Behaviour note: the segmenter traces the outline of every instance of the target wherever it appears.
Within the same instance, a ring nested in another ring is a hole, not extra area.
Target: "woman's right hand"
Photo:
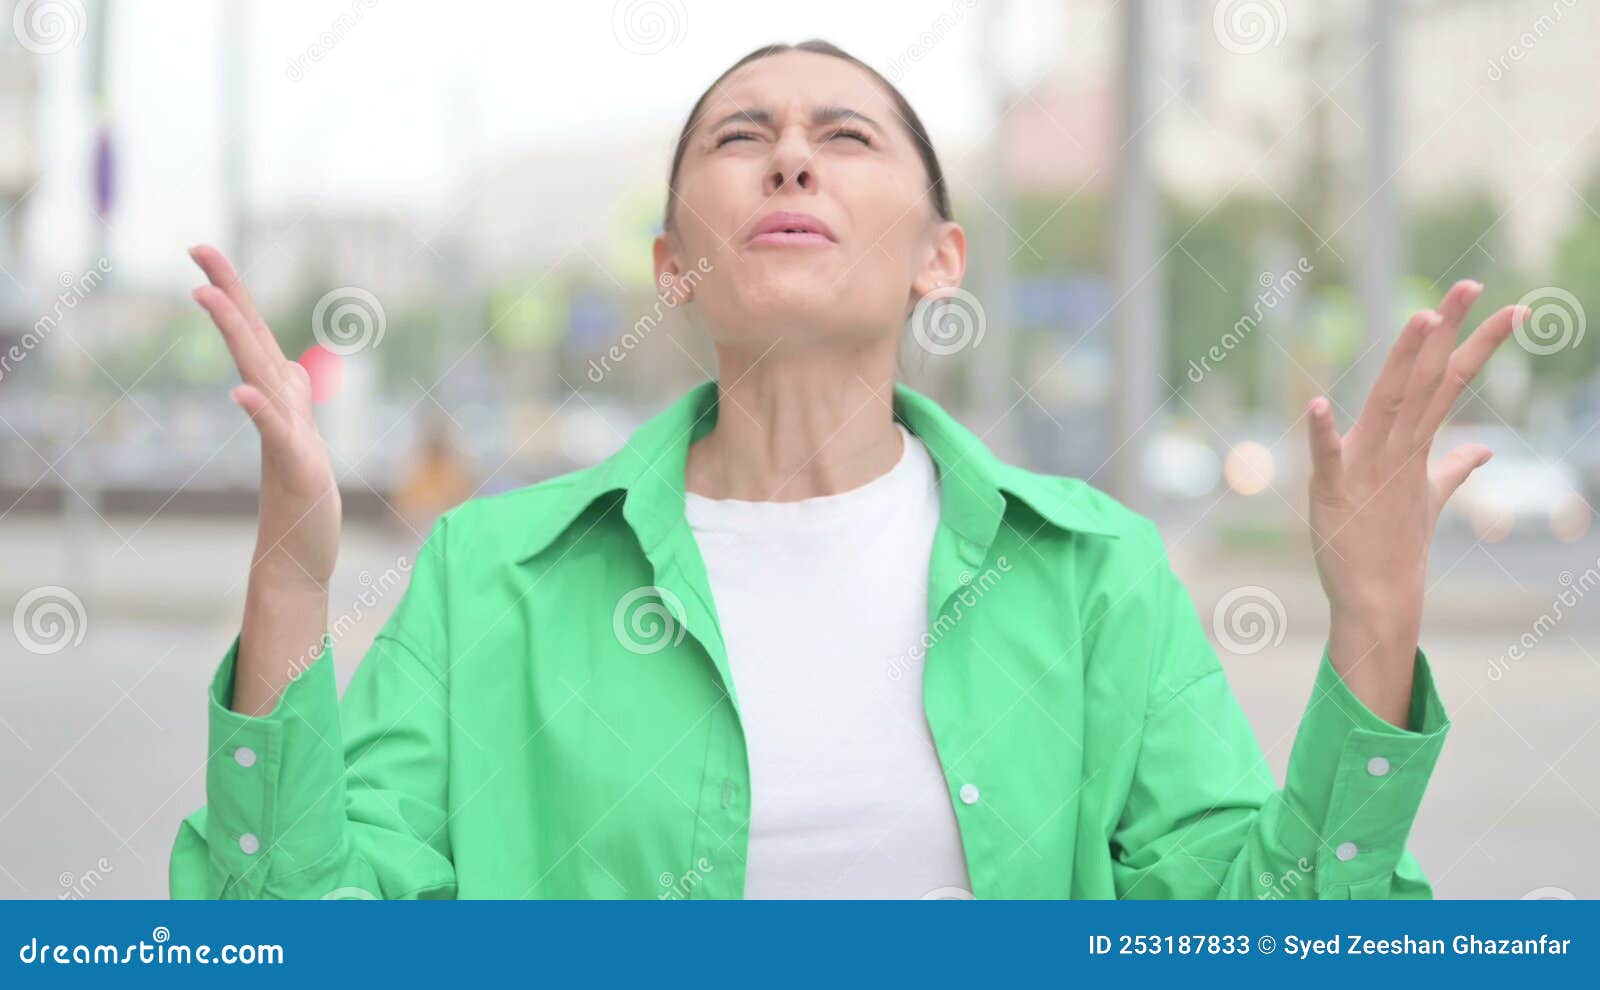
[[[257,545],[251,576],[264,575],[275,583],[326,587],[335,566],[341,521],[341,502],[328,454],[315,422],[310,380],[304,365],[286,358],[228,259],[214,247],[200,244],[189,252],[211,283],[194,290],[194,298],[206,310],[221,333],[243,380],[229,392],[231,399],[248,413],[261,438],[261,461]]]
[[[341,503],[328,452],[315,423],[310,380],[304,365],[286,358],[228,260],[215,248],[201,245],[189,252],[211,283],[195,290],[194,296],[219,329],[243,379],[229,396],[249,414],[262,440],[257,545],[251,562],[230,707],[238,713],[255,716],[270,714],[288,685],[323,653],[328,619],[328,585],[335,567],[341,522]]]

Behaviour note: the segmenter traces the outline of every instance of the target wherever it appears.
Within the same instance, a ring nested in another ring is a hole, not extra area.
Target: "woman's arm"
[[[1462,392],[1527,313],[1527,307],[1506,306],[1489,317],[1457,348],[1456,340],[1465,317],[1484,287],[1465,279],[1452,285],[1437,310],[1417,313],[1401,331],[1355,424],[1342,436],[1337,432],[1330,402],[1320,395],[1309,405],[1312,470],[1309,507],[1314,559],[1331,611],[1329,653],[1339,676],[1368,708],[1395,725],[1404,726],[1412,693],[1413,660],[1421,624],[1429,549],[1441,507],[1471,472],[1490,458],[1492,452],[1482,444],[1462,445],[1430,467],[1428,460],[1435,434]]]
[[[1430,886],[1405,844],[1450,724],[1436,692],[1427,659],[1419,649],[1413,652],[1412,689],[1401,728],[1376,714],[1349,690],[1324,649],[1291,753],[1284,785],[1280,790],[1250,724],[1236,700],[1191,598],[1171,568],[1158,530],[1147,526],[1137,589],[1104,615],[1097,639],[1104,643],[1135,644],[1152,658],[1145,713],[1127,798],[1111,838],[1114,883],[1118,898],[1275,899],[1411,898],[1432,896]]]
[[[289,660],[314,652],[326,626],[328,584],[336,561],[340,530],[341,502],[328,455],[315,421],[309,376],[303,364],[287,359],[230,262],[215,248],[201,244],[189,252],[210,283],[193,291],[194,298],[208,313],[233,357],[242,382],[229,395],[250,417],[260,436],[261,461],[257,543],[250,569],[234,693],[226,702],[236,711],[256,716],[269,712],[292,676]]]
[[[456,888],[448,828],[449,695],[445,573],[450,515],[435,523],[414,564],[401,560],[401,570],[411,570],[411,582],[356,671],[340,703],[334,674],[332,637],[324,633],[319,647],[286,664],[291,676],[270,712],[257,716],[234,711],[227,702],[236,694],[242,637],[236,637],[212,681],[209,705],[209,755],[206,767],[207,806],[188,817],[179,830],[168,872],[174,898],[363,898],[455,897]]]
[[[202,245],[189,252],[211,283],[194,291],[229,347],[242,379],[229,396],[250,415],[262,441],[259,516],[242,624],[211,685],[206,783],[208,805],[184,821],[173,851],[169,879],[174,897],[260,898],[453,896],[455,886],[446,829],[447,647],[444,635],[444,524],[436,524],[419,556],[410,585],[350,684],[341,722],[328,625],[328,583],[334,567],[340,531],[340,496],[314,416],[309,377],[304,366],[285,357],[231,264],[216,249]]]
[[[1505,307],[1487,320],[1457,349],[1459,327],[1483,286],[1466,280],[1451,287],[1437,312],[1418,313],[1402,331],[1356,424],[1343,437],[1335,429],[1329,401],[1319,396],[1310,406],[1313,465],[1310,512],[1315,563],[1330,606],[1330,631],[1280,791],[1231,689],[1191,600],[1172,571],[1153,525],[1148,584],[1112,623],[1131,624],[1112,638],[1139,642],[1140,623],[1153,623],[1152,673],[1135,774],[1114,838],[1119,897],[1428,897],[1432,889],[1404,845],[1449,725],[1419,642],[1428,548],[1441,507],[1490,452],[1479,444],[1454,449],[1430,471],[1427,458],[1436,431],[1465,387],[1526,314],[1525,307]]]

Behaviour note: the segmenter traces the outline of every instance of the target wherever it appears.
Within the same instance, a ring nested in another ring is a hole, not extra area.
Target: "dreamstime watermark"
[[[617,0],[613,9],[613,33],[620,46],[629,53],[645,55],[656,54],[681,44],[686,36],[687,13],[680,0]]]
[[[922,895],[920,899],[931,900],[976,900],[975,896],[971,890],[958,886],[942,886],[931,890]]]
[[[1266,314],[1277,307],[1315,268],[1306,257],[1301,257],[1294,267],[1279,275],[1264,271],[1257,279],[1262,289],[1255,298],[1250,312],[1239,319],[1228,333],[1209,349],[1199,363],[1191,359],[1186,375],[1192,383],[1199,384],[1212,369],[1214,364],[1219,364],[1259,326]]]
[[[1548,608],[1537,617],[1531,627],[1510,644],[1502,654],[1489,662],[1487,677],[1492,681],[1500,681],[1514,663],[1520,663],[1577,605],[1590,590],[1600,585],[1600,557],[1575,578],[1571,570],[1563,570],[1557,579],[1561,588]]]
[[[1282,0],[1218,0],[1213,11],[1213,31],[1218,42],[1230,53],[1245,55],[1254,54],[1279,44],[1285,36],[1287,27],[1287,16]]]
[[[1586,313],[1579,301],[1572,293],[1558,287],[1546,286],[1531,291],[1519,300],[1518,305],[1528,308],[1529,314],[1516,322],[1513,332],[1520,346],[1534,355],[1548,355],[1580,344],[1586,332]]]
[[[103,880],[105,875],[114,872],[114,867],[106,857],[99,857],[94,867],[79,875],[63,871],[58,878],[59,887],[64,888],[57,898],[63,900],[82,900],[88,898]]]
[[[1266,900],[1275,900],[1289,896],[1300,884],[1305,875],[1313,871],[1313,865],[1304,857],[1300,857],[1293,868],[1282,874],[1275,875],[1269,871],[1264,871],[1257,876],[1257,884],[1264,889],[1256,895],[1257,899]]]
[[[652,312],[641,317],[617,344],[613,344],[597,363],[591,358],[586,375],[592,383],[599,384],[612,369],[612,363],[619,364],[659,326],[666,312],[675,309],[690,298],[694,285],[715,269],[708,258],[701,257],[695,266],[676,278],[669,274],[664,274],[658,279],[659,288]]]
[[[618,642],[631,653],[646,655],[658,652],[670,645],[675,646],[682,642],[686,632],[684,607],[680,598],[668,589],[652,585],[632,589],[619,600],[613,611],[613,632]]]
[[[958,287],[939,287],[919,299],[910,318],[912,335],[923,349],[937,356],[949,356],[969,347],[976,348],[982,341],[986,328],[986,318],[983,306],[974,294]]]
[[[197,964],[244,965],[283,965],[284,951],[281,944],[225,944],[214,947],[209,944],[192,945],[172,942],[172,933],[165,925],[158,925],[151,930],[149,943],[142,939],[132,944],[41,943],[36,935],[18,948],[18,960],[26,966],[57,965]]]
[[[1522,895],[1519,899],[1553,900],[1573,900],[1577,899],[1576,895],[1571,891],[1565,888],[1557,886],[1542,886],[1533,889]]]
[[[1523,31],[1500,56],[1490,59],[1487,77],[1492,82],[1498,82],[1504,77],[1511,63],[1519,62],[1530,53],[1540,40],[1548,34],[1565,16],[1565,11],[1576,6],[1578,0],[1554,0],[1548,14],[1542,14],[1534,20],[1530,30]]]
[[[658,886],[662,888],[657,895],[658,900],[676,900],[688,898],[692,892],[704,880],[704,875],[714,871],[714,865],[705,857],[700,857],[690,869],[678,876],[668,872],[661,873],[658,878]]]
[[[1287,616],[1285,607],[1279,596],[1265,587],[1249,585],[1231,589],[1219,599],[1213,611],[1213,630],[1220,644],[1235,655],[1250,655],[1283,642],[1287,629]]]
[[[13,13],[13,32],[21,47],[34,54],[46,55],[59,53],[83,40],[87,30],[87,19],[84,7],[80,0],[18,0]]]
[[[380,344],[386,329],[386,314],[380,302],[372,292],[356,286],[344,286],[326,292],[314,306],[311,319],[313,335],[320,345],[336,355],[347,356]]]
[[[367,11],[375,7],[379,0],[353,0],[349,10],[336,16],[326,29],[320,32],[306,48],[288,59],[285,69],[285,76],[292,82],[300,82],[315,64],[321,61],[351,33]]]
[[[316,648],[292,659],[289,664],[289,681],[297,680],[321,656],[325,649],[331,649],[365,618],[381,601],[402,584],[401,576],[412,571],[412,562],[402,555],[398,557],[396,563],[374,579],[367,569],[359,572],[358,581],[362,589],[355,597],[353,604],[330,623],[328,631]]]
[[[936,16],[929,27],[921,31],[902,53],[891,59],[884,74],[891,82],[899,83],[910,66],[922,60],[965,19],[966,12],[976,7],[978,0],[954,0],[949,10]]]
[[[52,333],[60,324],[66,312],[73,309],[101,284],[113,268],[109,259],[102,257],[90,268],[77,276],[64,271],[58,278],[61,288],[49,312],[39,318],[29,330],[0,356],[0,381],[8,374]]]
[[[963,570],[959,578],[961,586],[950,599],[953,607],[948,610],[941,610],[939,616],[907,653],[891,658],[887,664],[887,675],[892,680],[897,680],[925,660],[928,650],[959,624],[966,610],[975,607],[980,599],[996,586],[1004,574],[1013,569],[1005,555],[998,555],[995,564],[974,578],[970,571]]]
[[[50,655],[81,644],[86,634],[87,614],[81,599],[67,587],[49,585],[34,588],[23,595],[15,607],[13,615],[13,634],[23,648],[36,655]]]

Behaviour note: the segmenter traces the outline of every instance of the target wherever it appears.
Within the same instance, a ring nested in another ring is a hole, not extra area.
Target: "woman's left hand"
[[[1493,453],[1483,444],[1462,444],[1430,467],[1428,457],[1436,432],[1463,390],[1528,312],[1526,307],[1508,306],[1491,315],[1458,347],[1454,345],[1464,318],[1484,287],[1465,279],[1452,285],[1438,308],[1413,315],[1395,342],[1356,423],[1342,437],[1336,428],[1329,399],[1321,395],[1310,403],[1311,482],[1310,513],[1314,559],[1330,608],[1329,660],[1355,695],[1380,717],[1407,728],[1415,653],[1421,626],[1428,551],[1441,508],[1466,477]]]

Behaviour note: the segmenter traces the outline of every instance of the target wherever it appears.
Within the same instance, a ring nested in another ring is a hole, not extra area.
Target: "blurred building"
[[[315,203],[276,207],[250,218],[246,251],[251,291],[265,306],[287,305],[300,301],[307,293],[354,285],[375,295],[387,309],[400,309],[435,297],[441,292],[441,269],[437,251],[418,227],[420,220],[398,206],[392,210]]]
[[[1398,24],[1396,132],[1400,138],[1397,186],[1414,199],[1479,188],[1493,193],[1507,210],[1502,222],[1519,265],[1540,267],[1571,218],[1573,196],[1600,161],[1600,135],[1593,126],[1594,94],[1600,91],[1600,63],[1592,53],[1600,30],[1600,6],[1569,0],[1406,0]],[[1331,218],[1307,218],[1320,237],[1333,238],[1363,200],[1356,184],[1364,142],[1362,67],[1373,44],[1364,24],[1369,0],[1332,0],[1312,6],[1183,1],[1161,6],[1171,14],[1152,21],[1157,64],[1151,67],[1160,126],[1150,129],[1152,166],[1163,189],[1205,203],[1236,189],[1290,199],[1309,162],[1321,159],[1342,182],[1332,190]],[[1116,23],[1114,0],[1071,0],[1057,70],[1017,101],[1003,132],[1013,181],[1019,190],[1105,189],[1114,177]],[[1227,14],[1253,7],[1262,18],[1229,22]]]
[[[33,300],[27,296],[30,275],[23,251],[24,222],[29,209],[27,198],[40,179],[40,156],[38,130],[38,63],[24,51],[11,27],[14,18],[14,0],[0,0],[0,23],[8,28],[0,33],[0,134],[5,136],[0,142],[0,352],[10,347],[32,322]]]

